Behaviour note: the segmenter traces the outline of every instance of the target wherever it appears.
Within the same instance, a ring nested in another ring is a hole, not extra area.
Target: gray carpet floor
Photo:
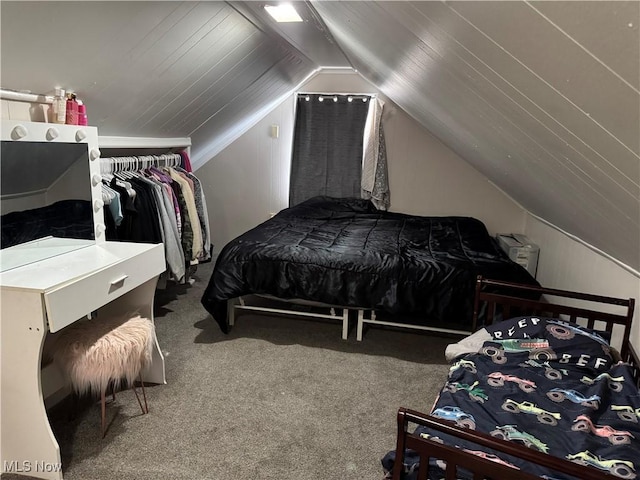
[[[142,416],[132,391],[122,391],[106,410],[110,425],[105,439],[100,438],[100,405],[93,401],[84,402],[71,420],[66,409],[58,408],[51,412],[53,430],[60,443],[65,480],[135,479],[144,480],[342,479],[382,479],[381,457],[395,446],[395,415],[400,405],[428,412],[449,372],[444,357],[444,348],[455,339],[429,334],[378,328],[367,329],[363,343],[355,341],[355,324],[347,341],[342,340],[340,322],[240,313],[231,334],[224,335],[199,302],[213,267],[212,263],[199,266],[192,286],[175,286],[157,293],[155,318],[158,338],[166,359],[167,384],[147,387],[150,413]],[[25,478],[3,474],[2,480]]]

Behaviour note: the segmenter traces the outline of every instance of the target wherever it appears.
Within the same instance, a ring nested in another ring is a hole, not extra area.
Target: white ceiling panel
[[[302,1],[292,1],[303,22],[289,22],[279,23],[266,13],[264,6],[275,2],[267,2],[250,0],[229,2],[237,11],[245,17],[260,30],[284,42],[290,47],[302,53],[317,65],[325,67],[347,67],[351,66],[317,13],[309,3]]]
[[[381,90],[531,212],[563,228],[637,269],[640,265],[640,170],[639,147],[640,102],[633,70],[637,64],[638,32],[638,2],[582,9],[583,2],[567,2],[545,11],[539,5],[523,2],[313,2],[314,5],[354,66]]]
[[[528,210],[593,245],[640,271],[640,1],[450,1],[384,2],[362,1],[296,1],[303,23],[278,25],[265,15],[262,2],[15,2],[1,1],[1,87],[47,93],[58,85],[75,91],[88,105],[90,121],[105,135],[192,136],[194,163],[205,162],[254,124],[319,66],[354,67],[393,101]],[[54,32],[54,25],[73,25]]]
[[[618,75],[635,89],[640,91],[640,44],[637,40],[637,29],[639,21],[637,2],[609,1],[597,1],[581,2],[580,9],[580,15],[576,15],[576,8],[567,1],[535,1],[527,4],[563,32],[569,38],[596,58]],[[598,30],[594,32],[594,22],[597,18]],[[585,22],[585,18],[591,19]]]
[[[266,33],[257,27],[228,3],[212,1],[198,2],[145,1],[137,2],[15,2],[1,1],[2,88],[48,93],[57,85],[74,92],[86,103],[91,124],[98,126],[102,135],[168,136],[191,136],[203,131],[208,132],[207,146],[227,144],[226,130],[240,132],[232,126],[244,124],[269,103],[269,94],[289,92],[317,66],[303,54],[287,46],[287,42]],[[257,92],[251,100],[244,93],[249,89]]]
[[[438,30],[440,24],[448,25],[449,43],[455,52],[476,68],[528,114],[534,116],[556,134],[569,139],[574,138],[574,143],[585,144],[585,139],[596,138],[596,141],[589,142],[599,155],[600,161],[610,158],[618,159],[618,168],[637,183],[640,176],[638,169],[638,157],[634,150],[594,122],[587,112],[582,112],[569,100],[525,64],[511,55],[466,20],[457,15],[451,16],[451,10],[441,4],[428,2],[416,6],[426,19],[432,20],[431,25]],[[638,109],[630,108],[637,102],[637,98],[630,98],[621,114],[629,116],[625,130],[633,131],[633,125],[638,125]],[[607,84],[603,84],[594,91],[601,91]],[[465,2],[456,2],[456,7],[460,4]],[[605,93],[598,97],[607,97]]]
[[[504,2],[497,8],[486,8],[485,2],[450,2],[447,7],[459,15],[492,43],[498,45],[513,61],[504,63],[518,63],[531,72],[541,84],[553,90],[563,99],[562,106],[566,103],[578,109],[598,125],[636,153],[640,152],[637,127],[640,113],[638,109],[629,109],[628,105],[638,101],[638,90],[628,83],[583,46],[572,39],[532,8],[522,2]],[[605,26],[600,24],[598,17],[588,17],[587,12],[579,12],[584,23],[598,28],[599,35],[609,36]],[[482,58],[484,52],[478,49],[478,55]],[[523,31],[527,32],[526,36],[521,35]],[[632,36],[627,39],[631,44]]]

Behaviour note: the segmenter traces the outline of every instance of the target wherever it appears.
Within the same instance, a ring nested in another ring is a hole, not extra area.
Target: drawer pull
[[[125,274],[118,278],[110,282],[111,287],[116,287],[121,286],[128,277],[129,276]]]

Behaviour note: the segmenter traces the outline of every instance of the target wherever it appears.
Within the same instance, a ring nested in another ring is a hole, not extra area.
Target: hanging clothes
[[[170,204],[162,186],[155,178],[142,176],[138,180],[144,182],[148,185],[155,197],[158,211],[158,218],[162,233],[163,241],[165,248],[165,258],[173,280],[181,282],[185,274],[185,259],[181,246],[171,202]]]
[[[184,198],[186,211],[191,229],[192,237],[191,254],[190,256],[191,264],[197,263],[198,255],[201,255],[203,248],[203,243],[202,230],[200,226],[194,194],[193,187],[182,173],[172,168],[168,170],[172,179],[179,184]]]
[[[197,212],[199,218],[203,236],[203,249],[202,253],[198,258],[199,261],[207,261],[211,259],[211,237],[208,216],[208,212],[203,188],[199,179],[191,173],[187,173],[187,176],[193,181],[194,187],[194,194]]]
[[[187,172],[192,172],[192,169],[189,156],[187,152],[186,151],[182,151],[181,153],[180,151],[181,161],[181,167]]]
[[[165,156],[122,157],[106,159],[109,163],[105,169],[110,171],[113,166],[114,173],[103,173],[103,190],[109,194],[109,205],[105,202],[104,214],[108,240],[159,243],[164,243],[167,266],[166,277],[178,283],[188,282],[189,273],[198,263],[211,260],[211,238],[205,197],[201,182],[193,173],[177,165],[191,167],[184,155],[173,154]],[[167,160],[171,160],[175,166],[167,166]]]
[[[123,220],[118,228],[118,234],[119,240],[144,243],[163,243],[162,231],[158,219],[158,208],[156,200],[148,185],[145,184],[137,178],[133,178],[129,179],[133,190],[135,193],[135,201],[127,188],[117,182],[116,177],[111,181],[110,186],[120,194],[121,198],[126,198],[125,202],[126,206]]]
[[[158,202],[160,219],[164,234],[165,256],[172,279],[178,282],[183,282],[185,273],[185,260],[175,214],[173,207],[173,203],[168,192],[174,193],[169,186],[161,182],[156,176],[149,173],[148,177],[142,179],[151,183]]]

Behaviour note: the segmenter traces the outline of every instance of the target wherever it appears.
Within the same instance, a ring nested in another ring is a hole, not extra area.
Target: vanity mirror
[[[0,267],[1,272],[94,244],[102,237],[103,226],[97,143],[97,130],[93,127],[82,127],[30,122],[7,121],[2,121],[2,139],[0,147],[0,210],[1,216]]]
[[[2,138],[0,195],[3,215],[2,236],[9,235],[10,216],[26,214],[32,225],[25,228],[26,221],[16,221],[15,226],[22,236],[18,243],[0,250],[0,321],[0,401],[1,405],[0,463],[7,465],[60,465],[62,460],[59,445],[50,426],[46,409],[68,393],[64,379],[53,362],[48,362],[43,353],[45,341],[49,334],[59,332],[80,321],[98,322],[115,317],[122,318],[134,312],[153,320],[153,300],[158,277],[166,268],[163,244],[106,241],[99,159],[97,128],[2,120]],[[165,384],[164,358],[156,338],[152,348],[151,361],[142,374],[145,382]],[[28,471],[39,478],[63,480],[62,470]],[[62,201],[59,230],[48,227],[40,230],[51,218],[51,210],[58,208]],[[45,214],[38,221],[33,219],[44,210]],[[77,213],[73,206],[77,201],[80,206]],[[74,215],[79,213],[76,226]]]

